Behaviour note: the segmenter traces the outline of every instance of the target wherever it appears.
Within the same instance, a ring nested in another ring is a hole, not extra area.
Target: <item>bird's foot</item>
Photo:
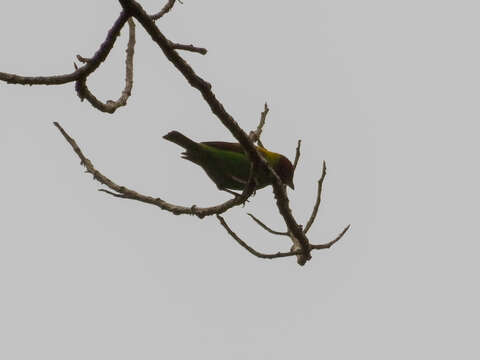
[[[228,193],[232,195],[236,198],[241,197],[242,195],[238,193],[225,188],[218,188],[222,191],[228,192]],[[245,203],[250,201],[247,199],[246,199],[243,204],[244,207],[245,205]]]

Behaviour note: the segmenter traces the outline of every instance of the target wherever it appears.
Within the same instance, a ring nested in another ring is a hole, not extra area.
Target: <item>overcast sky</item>
[[[295,191],[289,191],[294,216],[304,224],[312,209],[323,159],[328,167],[321,210],[309,236],[311,243],[329,242],[349,222],[352,229],[332,249],[314,252],[312,260],[300,268],[294,258],[263,260],[254,257],[232,240],[214,217],[201,220],[190,216],[176,216],[154,207],[129,200],[117,199],[96,190],[102,187],[89,176],[52,122],[57,121],[72,135],[98,169],[121,185],[182,205],[210,206],[228,199],[198,167],[180,158],[181,149],[161,137],[175,129],[196,140],[233,140],[197,92],[185,80],[138,25],[133,95],[126,106],[112,115],[99,112],[77,98],[73,84],[55,87],[30,87],[0,83],[0,150],[2,199],[0,205],[0,349],[1,359],[279,359],[453,359],[478,359],[479,289],[479,172],[478,155],[480,79],[479,4],[473,1],[377,1],[329,0],[300,2],[185,0],[157,24],[170,40],[208,48],[207,56],[181,52],[198,73],[213,85],[213,91],[245,131],[256,127],[265,100],[271,106],[262,140],[268,148],[293,159],[297,140],[302,139],[302,156],[295,177]],[[32,76],[71,73],[76,54],[92,56],[122,9],[117,1],[19,1],[4,3],[0,32],[1,45],[0,71]],[[245,215],[250,211],[278,230],[285,230],[269,187],[258,192],[245,207],[234,208],[224,216],[231,226],[247,243],[264,252],[287,251],[292,243],[264,232]],[[128,33],[125,29],[108,59],[87,81],[92,91],[102,100],[118,98],[123,87],[125,47]],[[158,11],[164,2],[147,0],[141,2],[151,12]]]

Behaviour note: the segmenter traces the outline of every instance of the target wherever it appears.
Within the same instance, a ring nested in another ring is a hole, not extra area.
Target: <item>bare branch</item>
[[[344,236],[344,235],[349,229],[351,225],[349,223],[349,225],[345,227],[339,235],[333,240],[325,244],[311,245],[311,249],[324,249],[329,248]]]
[[[173,49],[169,45],[169,41],[161,32],[139,3],[133,0],[118,0],[124,9],[138,20],[162,50],[167,58],[184,76],[190,84],[193,87],[200,91],[203,97],[210,107],[211,111],[217,116],[224,126],[226,126],[241,145],[252,163],[262,171],[266,168],[273,178],[272,186],[278,208],[288,228],[301,244],[302,248],[302,260],[298,262],[302,265],[311,258],[310,252],[309,241],[296,221],[293,217],[289,205],[289,200],[281,180],[272,168],[260,154],[247,135],[219,101],[211,89],[211,84],[199,77],[187,62]]]
[[[226,222],[223,217],[217,214],[217,218],[221,224],[226,230],[233,239],[237,241],[240,245],[252,254],[257,257],[265,259],[272,259],[284,257],[297,256],[302,256],[303,252],[302,249],[293,250],[288,252],[279,252],[272,254],[267,254],[259,252],[250,246],[244,241],[230,228]],[[348,225],[336,238],[327,244],[313,245],[309,246],[311,250],[319,250],[329,248],[336,242],[341,239],[348,229],[349,229],[350,225]]]
[[[195,45],[188,45],[176,43],[171,42],[170,44],[173,49],[183,50],[188,51],[199,53],[203,55],[206,55],[207,51],[207,49],[194,46]],[[176,1],[177,1],[182,4],[184,4],[179,0],[168,0],[168,1],[164,6],[159,12],[155,14],[150,16],[150,18],[154,21],[158,20],[172,9]]]
[[[255,185],[253,173],[257,170],[252,166],[248,182],[242,194],[217,206],[202,208],[194,206],[188,207],[178,206],[167,202],[159,198],[144,195],[120,185],[117,184],[104,175],[94,167],[91,161],[85,157],[80,148],[77,144],[60,125],[57,121],[53,123],[59,130],[69,144],[80,159],[82,165],[86,167],[86,172],[92,174],[95,179],[115,192],[102,189],[100,190],[114,196],[129,199],[135,200],[157,206],[176,215],[185,214],[195,215],[201,218],[211,215],[220,214],[235,206],[243,204],[253,192]]]
[[[163,8],[157,13],[153,15],[151,15],[151,19],[155,21],[159,19],[167,13],[172,9],[174,5],[176,0],[168,0],[167,4],[165,4]]]
[[[323,182],[326,175],[326,164],[324,160],[323,162],[323,166],[321,178],[318,181],[317,195],[316,202],[313,209],[312,213],[305,227],[304,232],[307,233],[312,225],[316,218],[321,201],[321,197]]]
[[[260,220],[250,213],[247,213],[256,223],[268,232],[273,234],[276,235],[280,235],[287,236],[290,235],[286,232],[282,232],[276,231],[272,229],[265,224]]]
[[[130,96],[133,85],[133,62],[135,42],[135,24],[132,18],[128,19],[129,31],[129,39],[126,51],[126,58],[125,62],[126,66],[125,87],[119,99],[115,101],[108,100],[105,104],[99,100],[91,93],[86,84],[86,77],[83,77],[77,81],[76,86],[77,93],[82,101],[86,99],[96,108],[101,111],[109,113],[114,113],[118,108],[127,104],[127,101]],[[84,62],[88,62],[92,60],[77,55],[78,60]]]
[[[111,50],[119,34],[121,29],[129,18],[128,14],[124,9],[121,13],[109,31],[105,40],[95,54],[87,63],[70,74],[47,76],[24,76],[8,73],[0,72],[0,80],[13,84],[34,85],[60,85],[79,80],[81,77],[86,77],[97,69],[103,61],[104,61]]]
[[[301,153],[300,154],[301,141],[299,138],[297,145],[295,158],[293,166],[294,170],[295,171],[299,161]]]
[[[170,45],[173,49],[182,50],[198,53],[205,55],[207,54],[207,49],[194,46],[195,45],[188,45],[170,42]]]
[[[261,134],[263,130],[264,124],[265,126],[266,117],[269,111],[269,109],[267,103],[265,102],[264,106],[264,110],[261,114],[259,124],[256,130],[249,133],[249,137],[250,139],[253,143],[257,142],[260,146],[264,147],[260,139]]]
[[[224,218],[217,214],[217,217],[222,226],[224,227],[231,236],[234,239],[243,247],[252,254],[260,258],[267,259],[271,259],[283,257],[287,257],[297,255],[302,255],[302,250],[293,251],[287,252],[278,252],[274,254],[266,254],[258,252],[247,244],[234,233],[225,221]]]

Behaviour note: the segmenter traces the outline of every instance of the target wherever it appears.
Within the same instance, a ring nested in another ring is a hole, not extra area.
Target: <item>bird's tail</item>
[[[182,147],[188,151],[193,151],[197,150],[200,146],[198,143],[190,139],[179,132],[177,131],[172,131],[162,137],[163,138],[176,144]]]

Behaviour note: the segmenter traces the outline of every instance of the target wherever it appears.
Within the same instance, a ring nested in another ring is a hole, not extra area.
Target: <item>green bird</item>
[[[182,158],[189,160],[203,168],[203,169],[220,190],[243,190],[248,180],[250,169],[250,163],[243,149],[239,143],[219,142],[220,141],[206,142],[195,142],[177,131],[170,131],[164,138],[184,148],[186,151],[182,153]],[[259,151],[276,172],[284,184],[294,189],[293,179],[294,171],[292,163],[283,155],[269,151],[262,147],[256,147]],[[256,184],[255,189],[260,189],[273,183],[272,177],[265,171],[260,171],[255,178]]]

